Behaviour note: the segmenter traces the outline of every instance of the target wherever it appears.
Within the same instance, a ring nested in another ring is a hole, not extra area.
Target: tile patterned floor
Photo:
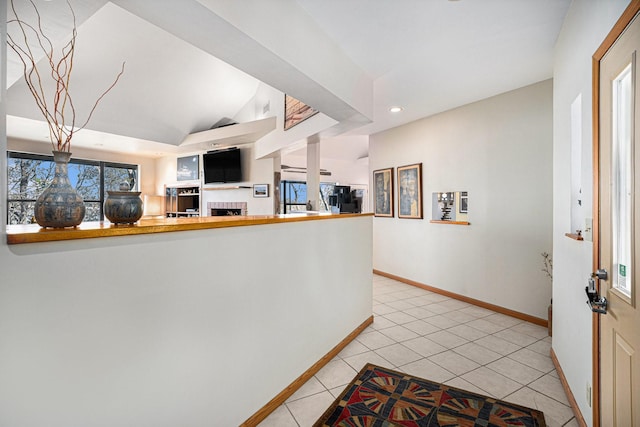
[[[537,409],[543,411],[548,427],[578,426],[549,355],[551,340],[545,328],[380,276],[373,276],[374,322],[339,354],[258,426],[263,427],[307,427],[313,424],[365,364],[369,362],[431,380]]]

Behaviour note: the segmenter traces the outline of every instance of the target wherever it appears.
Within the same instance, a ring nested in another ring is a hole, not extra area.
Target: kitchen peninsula
[[[0,311],[0,323],[4,327],[1,375],[16,402],[30,399],[42,403],[38,411],[29,412],[30,425],[134,425],[143,426],[198,425],[239,425],[261,411],[273,399],[331,355],[337,345],[369,324],[372,316],[372,216],[368,214],[307,215],[147,219],[129,227],[104,223],[86,224],[72,230],[43,230],[36,226],[7,226],[6,245],[0,246],[5,294],[19,295]]]

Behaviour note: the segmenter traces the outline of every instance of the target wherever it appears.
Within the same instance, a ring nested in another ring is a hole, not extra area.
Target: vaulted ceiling
[[[553,47],[571,0],[248,0],[229,2],[214,0],[177,0],[160,2],[144,0],[70,0],[77,17],[78,35],[73,81],[77,111],[87,111],[100,93],[109,85],[125,61],[125,73],[114,89],[103,99],[86,130],[77,134],[76,144],[155,156],[174,152],[188,134],[206,130],[220,120],[234,117],[252,101],[261,83],[305,101],[339,123],[326,136],[370,134],[552,77]],[[7,104],[8,136],[41,140],[48,137],[21,76],[21,65],[9,50],[7,61]],[[64,0],[35,1],[56,44],[64,43],[70,35],[69,11]],[[27,0],[14,0],[20,14],[29,13]],[[403,112],[391,114],[388,107],[401,105]],[[15,25],[8,24],[8,34],[15,34]]]

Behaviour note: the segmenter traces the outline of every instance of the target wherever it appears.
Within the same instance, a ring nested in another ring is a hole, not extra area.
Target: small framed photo
[[[182,157],[177,159],[177,181],[199,180],[199,155],[192,155],[194,156]]]
[[[422,198],[422,163],[399,167],[397,168],[398,196],[398,218],[423,219]]]
[[[264,198],[269,197],[269,184],[254,184],[253,187],[253,197],[256,198]]]
[[[393,200],[393,168],[387,168],[374,171],[373,174],[374,202],[374,216],[381,217],[394,217]]]

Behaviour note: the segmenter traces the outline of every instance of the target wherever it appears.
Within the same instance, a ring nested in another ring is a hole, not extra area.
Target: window
[[[285,181],[287,180],[281,182],[281,189],[280,193],[281,197],[281,205],[282,213],[289,213],[302,211],[306,211],[307,195],[306,186],[306,182],[300,181]]]
[[[633,240],[633,178],[634,174],[633,165],[632,117],[633,101],[632,68],[630,63],[613,81],[613,124],[612,128],[613,132],[612,174],[613,178],[612,188],[613,254],[614,271],[613,278],[613,287],[630,298],[634,275],[632,268],[633,260],[632,244]]]
[[[307,189],[306,182],[302,181],[285,181],[281,181],[281,188],[280,192],[281,200],[281,213],[288,213],[306,211],[306,204],[308,200],[307,195]],[[331,209],[329,202],[329,196],[333,195],[335,183],[326,183],[320,183],[319,196],[319,205],[316,209],[321,212],[329,212]]]
[[[49,185],[53,178],[55,169],[55,164],[52,156],[38,155],[15,152],[8,152],[7,224],[26,224],[34,222],[33,218],[35,201],[40,193]],[[108,190],[118,190],[121,182],[125,181],[129,183],[132,190],[138,190],[138,165],[133,165],[73,159],[69,162],[68,169],[69,179],[85,202],[86,210],[84,221],[100,221],[104,219],[103,206]]]
[[[331,206],[329,203],[329,196],[333,195],[336,183],[320,183],[320,195],[319,202],[318,211],[323,212],[331,212]]]

